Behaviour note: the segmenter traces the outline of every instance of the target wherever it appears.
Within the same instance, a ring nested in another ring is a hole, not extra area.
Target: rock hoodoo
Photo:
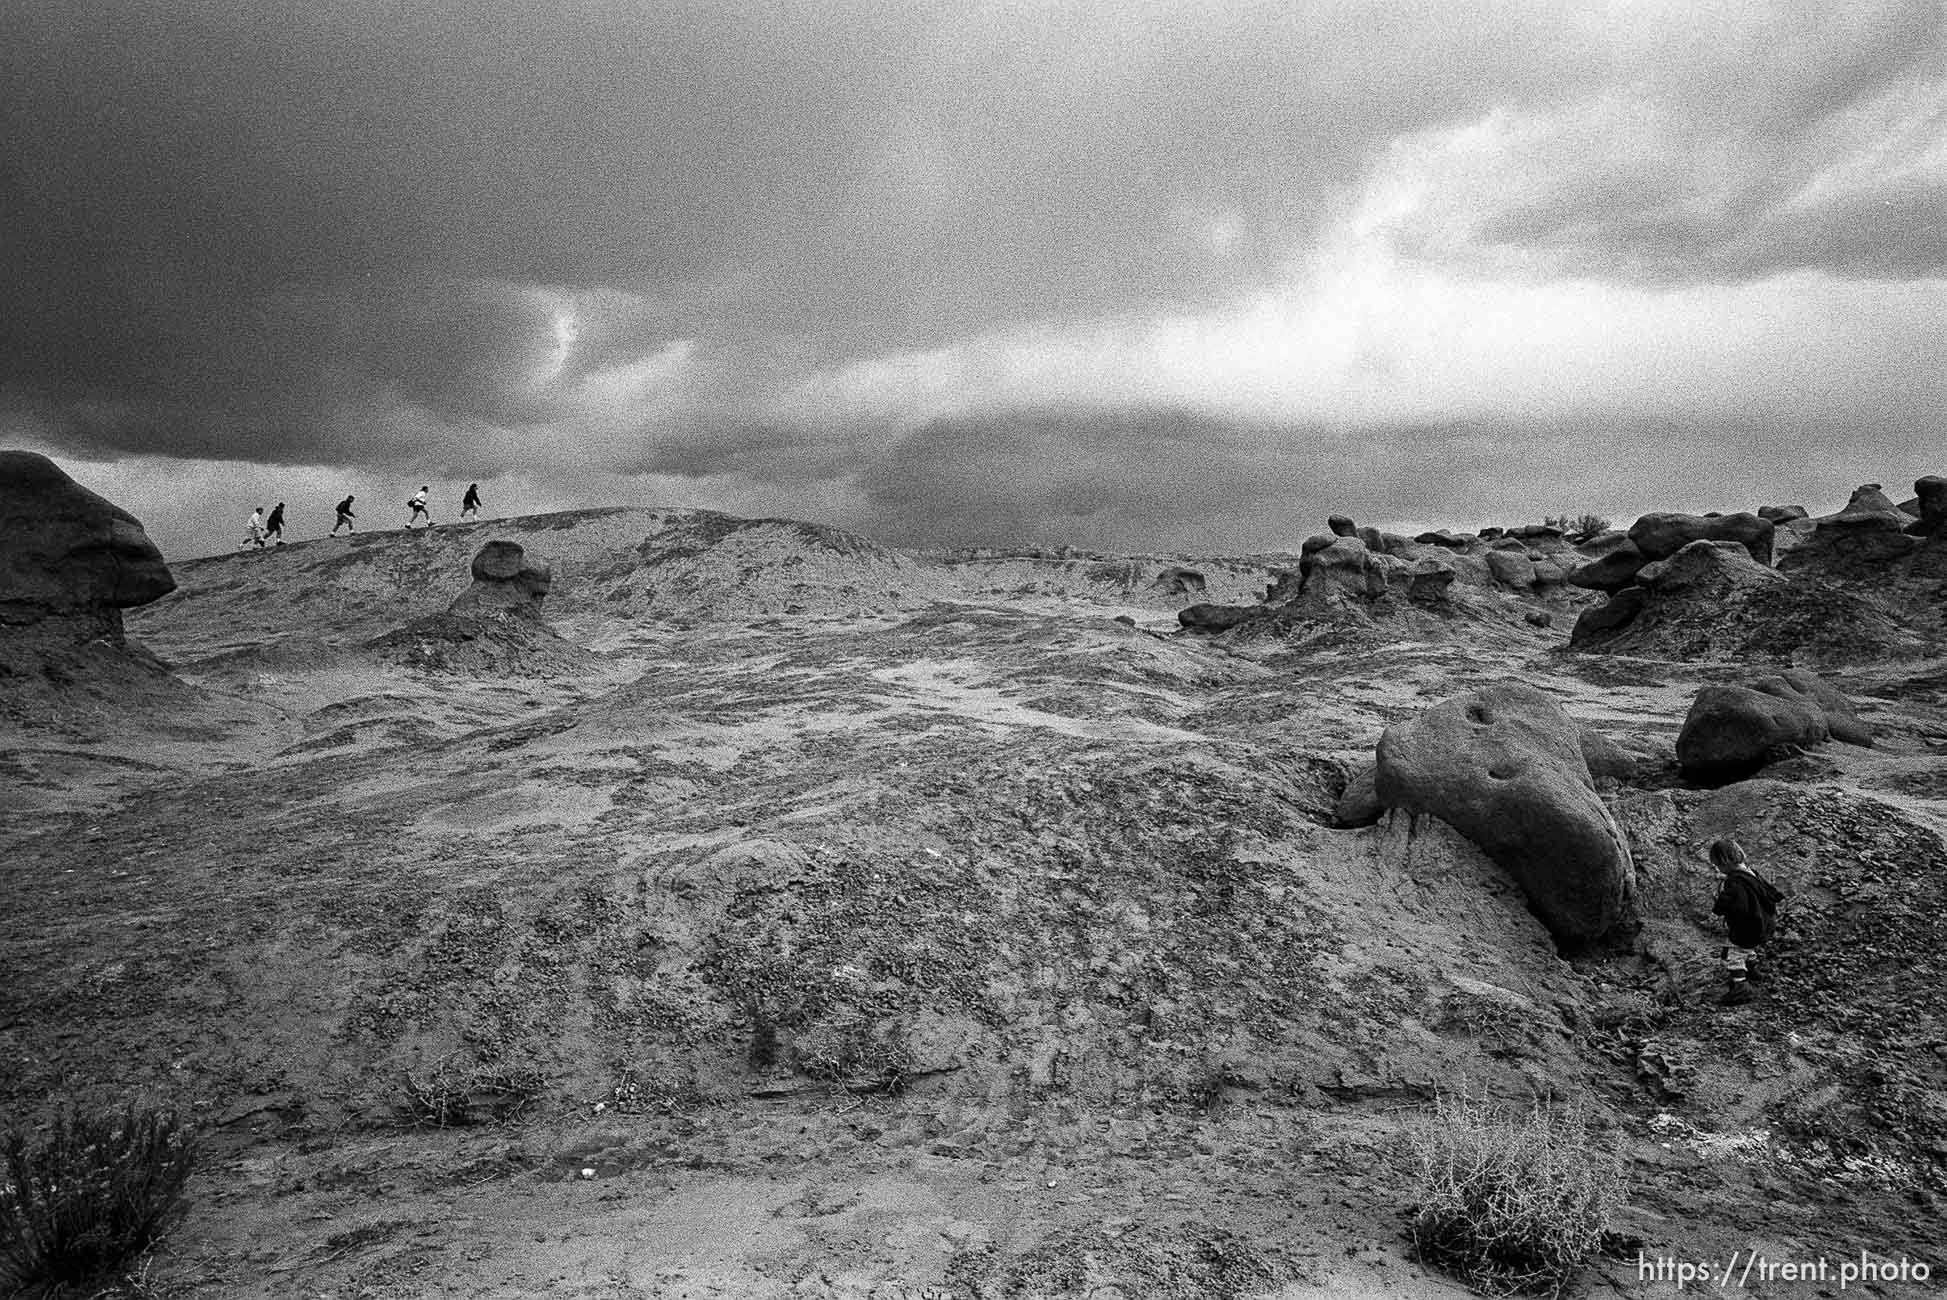
[[[552,586],[552,567],[544,560],[528,556],[520,545],[509,540],[488,541],[475,556],[471,564],[472,585],[451,603],[450,612],[461,615],[509,615],[539,619],[542,603]]]
[[[1695,697],[1676,743],[1677,762],[1686,777],[1704,784],[1724,784],[1750,776],[1782,751],[1816,745],[1831,739],[1862,746],[1872,745],[1872,730],[1860,721],[1850,699],[1815,674],[1802,670],[1791,670],[1742,684],[1704,686]]]
[[[124,641],[121,610],[149,603],[175,590],[175,582],[159,551],[133,516],[77,483],[44,455],[18,451],[0,451],[0,629],[15,631],[32,627],[54,639],[82,641],[105,638],[118,645]]]
[[[1520,884],[1532,909],[1560,943],[1592,942],[1618,925],[1633,881],[1633,862],[1624,837],[1594,789],[1579,727],[1547,693],[1524,685],[1504,683],[1446,701],[1415,718],[1386,729],[1377,746],[1376,801],[1389,808],[1434,816],[1468,837]]]

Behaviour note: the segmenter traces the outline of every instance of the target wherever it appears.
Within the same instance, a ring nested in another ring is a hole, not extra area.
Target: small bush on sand
[[[177,1209],[195,1158],[195,1133],[176,1112],[132,1103],[121,1112],[96,1113],[76,1109],[56,1118],[49,1130],[37,1139],[15,1129],[0,1139],[5,1178],[0,1187],[0,1294],[53,1296],[103,1282],[160,1239]]]
[[[1435,1112],[1407,1133],[1407,1147],[1420,1197],[1410,1233],[1420,1261],[1441,1268],[1485,1295],[1559,1295],[1603,1237],[1611,1215],[1622,1203],[1625,1187],[1620,1157],[1598,1150],[1584,1113],[1536,1102],[1525,1115],[1508,1113],[1465,1095],[1438,1097]]]

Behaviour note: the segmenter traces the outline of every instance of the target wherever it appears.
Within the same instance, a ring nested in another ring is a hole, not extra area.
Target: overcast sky
[[[1293,549],[1333,511],[1385,525],[1467,527],[1594,510],[1625,522],[1646,509],[1837,508],[1855,483],[1881,480],[1900,498],[1947,463],[1947,6],[1936,0],[1403,3],[837,0],[577,3],[573,0],[9,0],[0,52],[0,446],[38,448],[142,519],[171,557],[233,548],[251,506],[286,500],[296,538],[327,530],[334,500],[355,492],[365,527],[397,526],[408,493],[429,481],[438,519],[478,480],[493,515],[608,504],[689,505],[837,522],[899,546],[1032,543],[1154,551]]]

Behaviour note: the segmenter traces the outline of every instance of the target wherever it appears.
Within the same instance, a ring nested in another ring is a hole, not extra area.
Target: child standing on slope
[[[1749,864],[1744,849],[1733,839],[1718,839],[1709,848],[1710,860],[1724,876],[1711,911],[1725,919],[1731,943],[1723,949],[1722,961],[1729,982],[1720,1000],[1724,1005],[1735,1005],[1750,1001],[1753,994],[1749,983],[1758,976],[1752,964],[1758,957],[1761,946],[1772,938],[1775,928],[1776,909],[1783,896],[1775,886],[1757,874]]]
[[[411,511],[405,528],[410,529],[418,518],[423,515],[429,528],[433,525],[427,505],[429,485],[422,485],[421,489],[408,500],[408,505]]]
[[[256,507],[247,522],[247,536],[239,549],[246,549],[254,545],[260,549],[265,546],[264,536],[265,528],[263,507]]]

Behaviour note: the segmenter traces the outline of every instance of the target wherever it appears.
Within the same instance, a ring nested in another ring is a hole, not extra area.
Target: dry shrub
[[[428,1075],[405,1074],[403,1084],[402,1108],[409,1123],[427,1127],[462,1127],[513,1121],[545,1091],[545,1080],[539,1069],[459,1063],[450,1057],[440,1060]]]
[[[195,1158],[195,1136],[189,1125],[174,1111],[132,1103],[120,1112],[90,1112],[77,1108],[56,1118],[46,1133],[35,1140],[15,1129],[0,1140],[6,1180],[0,1187],[0,1291],[7,1295],[54,1296],[104,1281],[159,1240],[177,1210]]]
[[[1463,1094],[1437,1098],[1435,1111],[1407,1133],[1407,1146],[1420,1197],[1410,1233],[1420,1261],[1443,1269],[1485,1295],[1559,1294],[1604,1237],[1610,1217],[1623,1201],[1625,1186],[1621,1157],[1598,1149],[1583,1111],[1537,1102],[1524,1114],[1507,1112]]]

